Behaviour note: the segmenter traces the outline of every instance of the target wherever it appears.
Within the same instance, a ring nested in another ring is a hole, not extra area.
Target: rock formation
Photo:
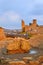
[[[8,43],[8,44],[6,48],[8,51],[8,53],[21,53],[28,52],[31,48],[31,47],[27,40],[19,38],[20,39],[17,38],[15,39],[13,40],[15,41]]]
[[[24,40],[22,40],[21,47],[22,50],[26,51],[30,50],[31,46],[30,46],[28,41]]]
[[[0,40],[2,40],[6,38],[4,31],[4,29],[0,27]]]
[[[37,20],[35,19],[33,19],[32,23],[28,24],[30,25],[25,25],[25,23],[22,19],[22,31],[24,32],[28,32],[32,34],[43,34],[43,25],[39,25],[37,24]]]
[[[29,44],[30,42],[31,46],[41,48],[43,48],[43,34],[39,35],[37,35],[33,37],[32,36],[29,40]]]

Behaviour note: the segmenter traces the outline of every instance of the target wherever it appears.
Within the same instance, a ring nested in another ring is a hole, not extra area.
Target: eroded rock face
[[[31,46],[41,48],[43,48],[43,34],[39,35],[37,35],[33,37],[32,36],[29,40],[29,44],[30,42]]]
[[[4,33],[4,29],[0,27],[0,40],[2,40],[6,38]]]
[[[8,42],[7,49],[10,50],[16,50],[20,49],[20,44],[18,40],[15,40],[13,41],[9,43]]]
[[[21,47],[21,49],[26,51],[30,50],[31,46],[30,46],[28,41],[24,40],[22,40]]]
[[[9,53],[17,53],[28,52],[31,48],[31,47],[28,41],[22,38],[17,38],[13,40],[13,42],[8,43],[7,47],[5,48],[7,49]]]
[[[0,49],[5,47],[7,43],[5,42],[7,41],[2,41],[1,39],[0,44]]]

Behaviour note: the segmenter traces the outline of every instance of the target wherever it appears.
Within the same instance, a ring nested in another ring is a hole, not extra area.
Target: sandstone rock
[[[30,45],[34,47],[43,48],[43,34],[41,35],[39,35],[31,37],[29,40]]]
[[[2,41],[1,39],[0,44],[0,48],[4,48],[7,44],[6,41]]]
[[[21,45],[21,49],[25,51],[29,51],[31,48],[31,47],[28,41],[26,40],[22,40]]]
[[[25,40],[21,38],[15,38],[15,40],[14,38],[12,42],[8,42],[8,43],[7,47],[6,47],[9,53],[21,53],[29,51],[31,48],[31,47],[27,40]]]
[[[41,64],[43,61],[43,56],[39,56],[38,60]]]
[[[0,27],[0,40],[2,40],[6,38],[5,36],[4,29]]]
[[[25,65],[25,62],[23,61],[12,61],[8,63],[11,65]]]
[[[29,65],[40,65],[39,61],[31,61],[30,60]]]
[[[18,41],[16,39],[15,41],[8,44],[7,47],[8,50],[16,50],[20,49],[20,45]]]
[[[42,65],[43,65],[43,63],[41,64]]]
[[[31,57],[23,57],[23,61],[27,63],[30,63],[28,62],[34,59]]]

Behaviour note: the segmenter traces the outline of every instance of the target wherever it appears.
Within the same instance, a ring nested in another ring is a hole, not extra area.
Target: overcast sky
[[[21,20],[23,19],[27,25],[28,24],[31,22],[32,22],[33,19],[37,19],[39,25],[43,25],[43,0],[0,0],[0,26],[3,27],[10,29],[20,29],[21,27]]]

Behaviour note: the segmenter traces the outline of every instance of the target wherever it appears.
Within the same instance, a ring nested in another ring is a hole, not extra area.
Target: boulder
[[[8,42],[8,46],[7,44],[6,48],[8,51],[8,53],[21,53],[28,52],[31,48],[31,47],[27,40],[26,40],[19,38],[20,39],[16,38],[15,39],[14,38],[12,42]]]
[[[22,40],[21,43],[21,49],[27,52],[28,51],[32,48],[31,47],[28,41],[26,40]]]
[[[7,48],[9,50],[16,50],[20,49],[20,46],[19,41],[16,40],[13,42],[8,43]]]

